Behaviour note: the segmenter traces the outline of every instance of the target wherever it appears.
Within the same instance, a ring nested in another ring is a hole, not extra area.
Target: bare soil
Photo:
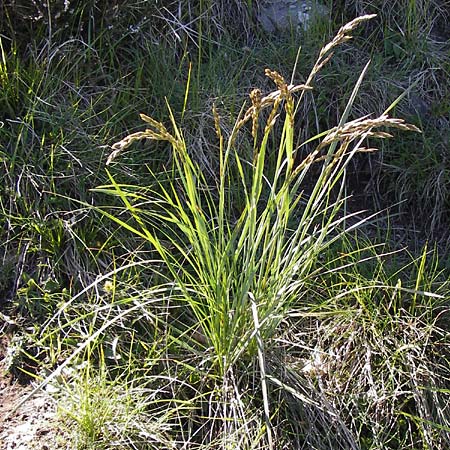
[[[0,339],[0,450],[55,450],[71,448],[56,415],[56,406],[45,392],[41,392],[29,399],[22,405],[17,408],[20,403],[33,389],[31,381],[25,384],[21,383],[7,371],[6,362],[6,357],[10,340],[8,336],[4,335]]]

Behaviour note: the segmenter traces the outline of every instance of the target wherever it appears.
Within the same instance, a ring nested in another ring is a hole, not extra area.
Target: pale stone
[[[328,8],[324,5],[312,0],[267,0],[261,3],[258,18],[262,28],[266,33],[281,33],[293,30],[298,31],[307,30],[312,21],[320,17],[324,17],[328,15]]]

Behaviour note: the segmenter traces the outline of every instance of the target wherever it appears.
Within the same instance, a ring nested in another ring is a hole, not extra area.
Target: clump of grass
[[[115,145],[108,164],[135,141],[146,139],[169,142],[173,149],[175,177],[179,186],[167,189],[159,183],[159,191],[150,186],[147,191],[129,190],[111,177],[112,184],[97,189],[119,197],[134,220],[135,226],[103,210],[103,214],[150,242],[165,263],[182,297],[190,306],[208,345],[212,347],[222,374],[237,361],[251,334],[253,318],[247,314],[253,297],[259,306],[262,319],[267,325],[259,331],[265,337],[265,327],[269,336],[282,317],[292,295],[300,290],[314,258],[328,245],[327,239],[335,229],[341,199],[331,202],[331,194],[353,154],[360,150],[360,143],[366,136],[389,137],[387,133],[376,129],[388,126],[411,130],[416,128],[385,116],[375,119],[365,119],[344,123],[351,106],[347,107],[340,125],[326,134],[313,153],[296,166],[293,133],[295,108],[293,93],[310,89],[313,78],[331,56],[332,49],[349,38],[348,34],[364,17],[342,28],[334,40],[321,51],[317,62],[304,85],[289,86],[278,73],[266,69],[266,74],[276,83],[278,90],[265,96],[255,89],[251,95],[252,105],[238,122],[226,143],[222,134],[219,115],[215,112],[216,129],[220,143],[218,185],[210,187],[198,166],[190,157],[180,130],[171,114],[173,134],[161,123],[145,115],[140,115],[150,126],[147,130],[130,135]],[[231,157],[240,174],[245,205],[233,224],[227,208],[230,203],[228,183]],[[283,102],[285,111],[285,121],[275,167],[267,179],[265,166],[269,138]],[[237,133],[250,119],[255,144],[253,162],[243,161],[234,145]],[[312,165],[323,163],[322,172],[308,197],[301,192],[302,184]],[[270,111],[259,141],[258,135],[260,112],[267,107]],[[296,229],[291,229],[294,218],[298,220]],[[135,206],[136,202],[147,207]],[[162,229],[164,238],[158,235]]]
[[[110,377],[106,363],[104,359],[94,365],[90,357],[91,349],[87,351],[83,363],[62,374],[60,382],[55,384],[58,391],[64,388],[64,395],[60,396],[60,400],[58,404],[59,414],[64,423],[69,429],[67,434],[71,447],[82,450],[93,449],[128,448],[165,449],[176,448],[167,433],[170,429],[171,416],[168,409],[164,415],[156,419],[156,415],[149,410],[149,397],[154,395],[149,387],[152,383],[152,376],[144,378],[135,374],[127,379],[125,371],[114,379]],[[129,370],[133,367],[130,360]],[[135,367],[136,372],[140,371]]]

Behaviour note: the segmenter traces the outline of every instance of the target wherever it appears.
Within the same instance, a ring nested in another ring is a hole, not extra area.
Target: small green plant
[[[62,373],[61,380],[55,383],[56,390],[63,394],[59,403],[59,415],[70,429],[71,447],[80,450],[95,450],[117,448],[123,448],[168,449],[175,448],[167,437],[168,425],[170,414],[157,418],[149,408],[150,403],[146,397],[149,390],[146,385],[150,382],[151,376],[146,381],[136,374],[137,368],[132,377],[125,378],[124,372],[114,380],[110,378],[107,365],[103,358],[94,365],[87,350],[83,363]]]

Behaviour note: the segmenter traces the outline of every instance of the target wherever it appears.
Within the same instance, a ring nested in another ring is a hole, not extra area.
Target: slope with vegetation
[[[313,22],[305,35],[264,36],[257,24],[258,1],[44,1],[26,2],[9,0],[0,5],[0,78],[1,244],[0,301],[3,365],[16,380],[33,381],[32,394],[47,392],[56,402],[59,419],[70,448],[87,449],[228,449],[442,449],[450,447],[449,234],[449,68],[448,3],[444,0],[417,1],[353,0],[328,3],[330,17]]]

